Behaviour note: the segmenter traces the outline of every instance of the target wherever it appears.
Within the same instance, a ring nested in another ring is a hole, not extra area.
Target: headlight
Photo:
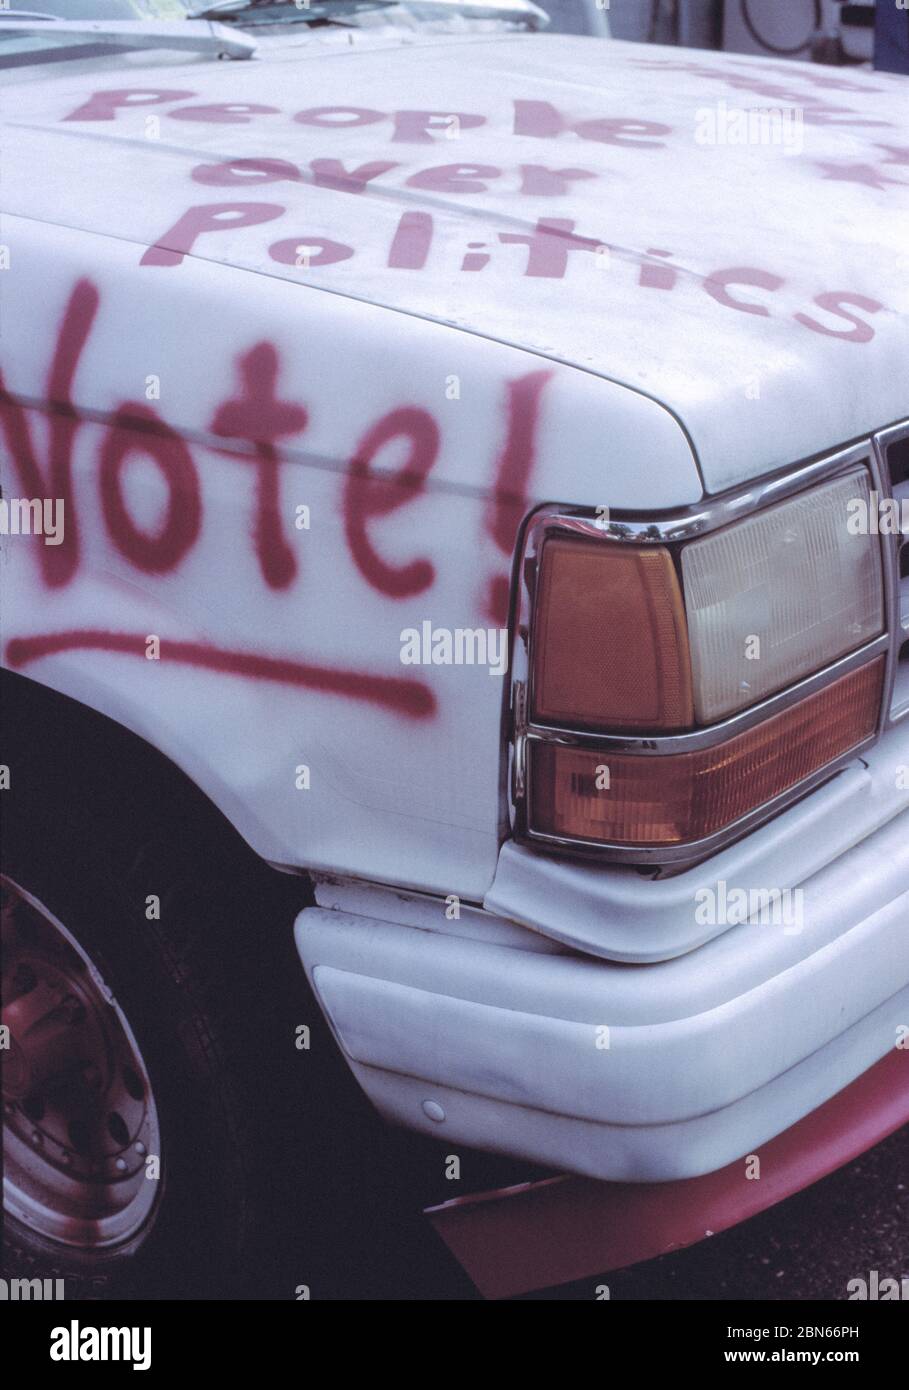
[[[860,497],[869,506],[871,486],[867,470],[858,469],[686,546],[680,554],[690,639],[696,716],[699,723],[711,723],[797,681],[878,635],[884,626],[880,543],[875,536],[849,533],[847,503]]]
[[[641,851],[707,842],[740,821],[755,823],[761,811],[870,741],[878,728],[886,670],[884,597],[881,547],[871,527],[858,534],[849,525],[851,502],[866,516],[874,504],[869,469],[855,466],[790,497],[741,516],[753,494],[720,505],[739,519],[688,540],[685,526],[613,523],[611,536],[598,536],[593,522],[572,516],[539,519],[534,563],[525,566],[530,592],[529,697],[519,710],[518,781],[526,798],[526,825],[531,837]]]

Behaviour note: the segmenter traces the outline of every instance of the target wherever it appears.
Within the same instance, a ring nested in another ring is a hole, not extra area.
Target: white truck
[[[0,17],[0,418],[4,699],[4,1192],[7,1262],[90,1292],[223,1291],[256,1235],[281,1156],[280,1107],[311,1104],[312,1151],[346,1142],[310,1079],[328,1060],[314,998],[362,1091],[389,1120],[458,1147],[509,1155],[556,1175],[521,1193],[507,1250],[476,1233],[509,1199],[454,1203],[432,1219],[488,1292],[527,1286],[506,1270],[542,1202],[565,1217],[562,1261],[533,1275],[544,1282],[650,1255],[742,1218],[858,1153],[909,1118],[909,126],[902,78],[552,34],[525,0],[399,5],[358,0],[192,5],[23,1]],[[618,1185],[662,1206],[663,1221],[596,1217]],[[774,1180],[747,1182],[746,1164],[764,1155]]]

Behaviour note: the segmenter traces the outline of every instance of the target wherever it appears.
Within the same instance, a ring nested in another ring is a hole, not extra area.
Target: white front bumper
[[[829,1099],[897,1045],[909,1023],[909,811],[904,810],[805,880],[801,931],[751,922],[732,927],[685,955],[642,966],[593,958],[483,910],[462,907],[459,920],[448,920],[445,901],[353,885],[319,885],[318,906],[301,912],[295,928],[298,948],[316,995],[359,1082],[383,1114],[407,1126],[467,1145],[509,1153],[600,1179],[671,1180],[709,1172],[747,1154]],[[645,934],[648,880],[638,879],[639,929]],[[576,926],[567,893],[563,941]],[[556,884],[567,866],[553,864]]]

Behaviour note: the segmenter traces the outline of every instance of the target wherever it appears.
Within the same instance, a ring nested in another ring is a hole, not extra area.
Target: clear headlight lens
[[[687,545],[680,554],[690,645],[696,719],[709,724],[760,700],[868,642],[883,630],[883,597],[880,543],[876,535],[851,533],[849,502],[858,499],[870,506],[870,478],[862,467]]]

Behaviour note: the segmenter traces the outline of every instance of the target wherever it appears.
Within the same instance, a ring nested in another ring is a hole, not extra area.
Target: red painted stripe
[[[744,1158],[703,1177],[664,1183],[611,1183],[566,1176],[456,1199],[426,1211],[433,1225],[486,1298],[504,1298],[621,1268],[685,1247],[747,1220],[845,1165],[909,1121],[909,1051],[895,1049],[844,1090],[790,1128],[756,1150],[761,1160],[760,1180],[748,1180]]]
[[[220,648],[209,645],[161,638],[160,659],[257,680],[268,680],[375,703],[414,718],[425,718],[435,713],[436,703],[432,690],[422,682],[408,678],[384,676],[320,666],[295,660]],[[19,668],[47,656],[70,650],[95,650],[145,657],[147,638],[145,634],[119,633],[90,629],[65,631],[10,639],[5,648],[10,667]]]

